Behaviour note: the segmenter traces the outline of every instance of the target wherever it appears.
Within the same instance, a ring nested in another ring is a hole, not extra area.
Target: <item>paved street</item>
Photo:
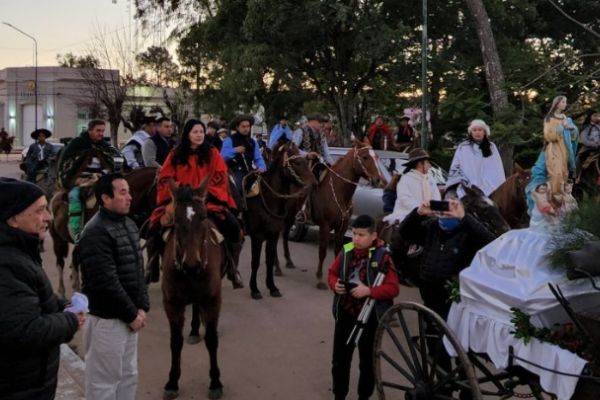
[[[310,232],[306,242],[292,244],[292,255],[298,269],[284,271],[285,277],[276,278],[284,297],[279,299],[270,298],[264,284],[264,265],[260,266],[259,283],[265,297],[262,301],[251,300],[248,288],[234,291],[227,280],[223,280],[223,304],[219,329],[219,358],[225,399],[251,400],[260,399],[305,400],[331,400],[330,373],[333,330],[333,318],[331,312],[332,293],[328,291],[320,291],[315,288],[316,280],[317,249],[315,232]],[[168,324],[162,307],[160,287],[155,284],[150,288],[151,306],[148,326],[140,333],[139,352],[139,377],[138,400],[162,399],[162,388],[166,382],[170,366],[169,333]],[[180,399],[204,399],[209,385],[207,352],[202,342],[193,346],[185,344],[182,359],[182,376],[180,382]],[[58,276],[49,240],[43,257],[45,268],[55,287]],[[0,176],[19,177],[17,159],[7,163],[3,157],[0,163]],[[240,269],[246,282],[250,275],[250,251],[247,245],[242,255]],[[418,291],[402,287],[399,300],[419,300]],[[351,396],[355,396],[358,366],[356,358],[353,370]],[[81,354],[81,339],[79,333],[74,341]],[[329,254],[326,265],[332,262],[333,255]]]

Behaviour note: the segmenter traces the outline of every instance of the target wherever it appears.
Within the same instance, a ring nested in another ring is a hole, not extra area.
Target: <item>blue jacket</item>
[[[281,138],[285,136],[288,141],[292,141],[292,132],[289,126],[282,127],[279,123],[274,126],[271,132],[269,141],[268,146],[271,150],[273,147]]]
[[[223,140],[223,146],[221,150],[221,154],[224,160],[227,164],[229,168],[233,168],[237,167],[245,170],[245,165],[239,163],[244,156],[237,152],[233,143],[233,139],[245,139],[248,143],[253,142],[253,154],[249,154],[245,154],[247,159],[252,161],[256,167],[266,171],[267,169],[264,160],[261,155],[259,146],[256,140],[249,137],[242,138],[240,137],[233,137],[236,135],[243,136],[237,132]],[[251,149],[246,145],[246,153]],[[248,164],[249,169],[253,167]]]

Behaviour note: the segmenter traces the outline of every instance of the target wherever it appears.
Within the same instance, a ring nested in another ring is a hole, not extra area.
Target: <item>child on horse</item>
[[[333,381],[333,391],[336,400],[345,400],[349,390],[350,370],[355,344],[348,341],[360,313],[368,297],[376,300],[374,311],[369,318],[358,343],[360,361],[359,366],[360,372],[358,388],[359,400],[366,400],[373,394],[375,383],[373,364],[373,343],[378,323],[384,312],[393,305],[393,300],[399,293],[399,283],[391,258],[382,241],[378,239],[375,230],[375,221],[370,216],[362,215],[355,220],[352,230],[352,243],[345,245],[343,251],[337,256],[328,273],[328,284],[334,292],[333,312],[336,321],[335,326],[332,369]],[[372,286],[380,271],[388,271],[380,286]],[[351,290],[345,283],[349,283],[354,286]]]
[[[210,217],[224,236],[235,265],[230,265],[228,276],[235,288],[243,288],[243,283],[237,268],[237,263],[242,246],[243,235],[238,221],[231,210],[236,211],[236,206],[230,190],[227,167],[219,151],[206,140],[206,127],[200,120],[192,119],[185,124],[179,145],[170,152],[158,176],[158,185],[157,206],[151,215],[149,241],[148,245],[150,253],[149,265],[159,265],[152,262],[155,257],[159,257],[162,252],[164,245],[161,235],[161,228],[173,224],[173,216],[169,206],[172,202],[171,194],[169,188],[169,179],[173,179],[180,185],[189,185],[193,187],[198,187],[206,176],[210,179],[208,188],[207,207]],[[151,273],[151,280],[156,283],[159,278],[159,271],[156,267]]]

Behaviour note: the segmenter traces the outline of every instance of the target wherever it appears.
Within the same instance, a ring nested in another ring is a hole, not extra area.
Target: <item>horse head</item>
[[[193,188],[189,186],[178,186],[173,179],[169,179],[169,186],[174,208],[174,224],[173,231],[175,250],[174,261],[177,268],[184,271],[193,271],[197,272],[206,268],[207,258],[207,243],[210,234],[207,213],[206,200],[209,177],[205,177],[199,187]]]
[[[532,174],[531,169],[524,170],[517,162],[514,166],[515,168],[515,174],[514,174],[516,181],[516,191],[519,198],[525,200],[525,189],[530,182],[532,178]]]
[[[296,145],[290,142],[282,144],[278,142],[274,147],[272,154],[272,161],[269,169],[277,170],[282,175],[284,179],[299,187],[312,189],[316,188],[318,183],[314,175],[311,171],[307,160],[300,153]]]
[[[372,147],[356,138],[355,139],[355,145],[353,149],[354,155],[353,166],[360,176],[370,181],[371,185],[374,187],[379,187],[383,184],[385,184],[385,180],[379,167],[377,155]]]
[[[488,197],[484,193],[484,192],[475,185],[470,187],[462,185],[466,195],[461,200],[465,207],[466,212],[473,216],[497,237],[510,230],[511,228],[501,215],[498,206]]]

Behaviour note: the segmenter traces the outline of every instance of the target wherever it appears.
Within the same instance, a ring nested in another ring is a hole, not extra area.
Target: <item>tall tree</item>
[[[152,72],[154,83],[158,86],[168,85],[179,82],[180,74],[178,65],[173,60],[172,56],[167,48],[163,46],[149,46],[147,50],[137,55],[136,60],[142,69],[146,69]]]

